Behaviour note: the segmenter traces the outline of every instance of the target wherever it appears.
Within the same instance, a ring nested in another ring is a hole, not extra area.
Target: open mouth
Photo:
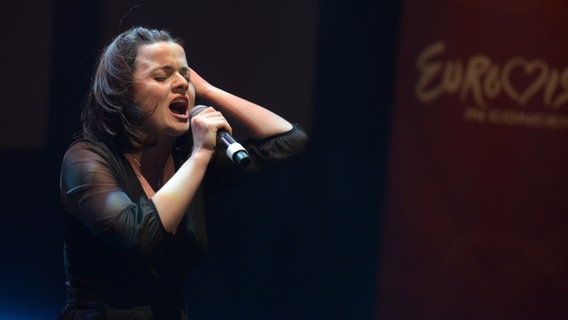
[[[186,100],[181,98],[180,98],[173,100],[169,107],[169,108],[174,114],[181,115],[186,115],[188,110],[188,104]]]

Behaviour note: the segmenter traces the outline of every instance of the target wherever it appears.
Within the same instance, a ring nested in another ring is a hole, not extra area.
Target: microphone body
[[[248,166],[251,161],[247,150],[239,143],[227,132],[224,130],[219,130],[217,137],[217,145],[224,149],[227,155],[232,161],[238,165],[243,168]],[[191,109],[190,114],[190,119],[208,107],[200,104]]]

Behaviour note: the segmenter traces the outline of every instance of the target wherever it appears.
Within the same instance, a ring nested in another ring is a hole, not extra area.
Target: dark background
[[[186,283],[191,319],[373,319],[377,282],[381,213],[399,10],[399,1],[332,0],[312,1],[172,1],[84,1],[54,0],[35,3],[13,2],[11,10],[3,10],[1,22],[5,35],[0,56],[3,76],[2,99],[5,116],[1,119],[0,172],[4,205],[0,217],[0,319],[54,319],[65,302],[64,277],[62,256],[63,234],[58,189],[59,164],[64,151],[79,126],[79,106],[86,94],[92,69],[100,49],[117,33],[134,24],[167,28],[185,41],[190,65],[213,84],[263,105],[304,126],[311,135],[310,145],[306,153],[290,164],[264,174],[235,190],[230,190],[209,199],[208,219],[210,250],[204,261]]]

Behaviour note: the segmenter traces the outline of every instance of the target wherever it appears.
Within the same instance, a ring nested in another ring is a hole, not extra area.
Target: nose
[[[172,85],[173,87],[173,91],[177,93],[185,94],[189,88],[189,85],[187,79],[178,72],[175,76],[175,79]]]

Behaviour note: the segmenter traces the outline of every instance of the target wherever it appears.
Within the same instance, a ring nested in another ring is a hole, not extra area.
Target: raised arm
[[[216,108],[230,118],[238,122],[254,140],[261,140],[279,134],[284,133],[292,129],[292,124],[278,115],[267,109],[254,103],[218,88],[212,85],[204,79],[192,69],[191,72],[191,80],[196,89],[197,96],[209,102]]]

